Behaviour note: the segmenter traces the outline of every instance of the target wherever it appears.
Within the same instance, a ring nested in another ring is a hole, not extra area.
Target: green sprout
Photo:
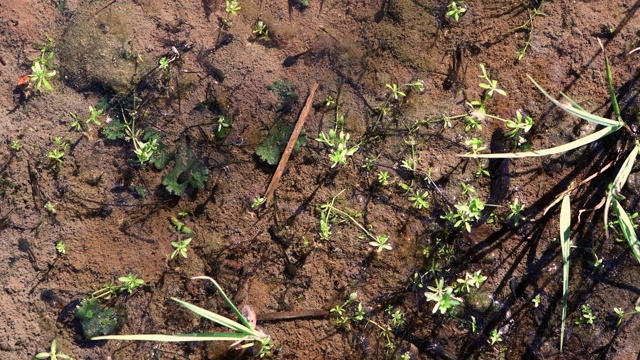
[[[100,120],[99,122],[98,117],[102,115],[103,111],[103,109],[95,109],[94,107],[90,106],[89,105],[90,116],[86,120],[86,124],[94,123],[96,125],[101,125]]]
[[[383,235],[373,238],[375,239],[371,241],[370,240],[369,245],[375,248],[377,252],[381,252],[384,250],[392,250],[392,246],[388,244],[388,236],[383,234]]]
[[[582,305],[581,308],[581,317],[577,320],[575,322],[576,325],[586,324],[591,325],[593,325],[596,318],[596,317],[593,313],[589,305]]]
[[[488,342],[489,340],[490,345],[494,345],[498,343],[503,341],[503,340],[500,333],[497,329],[493,329],[490,334],[489,337]]]
[[[446,16],[453,18],[457,23],[459,20],[462,16],[467,11],[466,7],[460,5],[457,3],[463,3],[463,1],[451,1],[453,2],[449,3],[447,7],[448,11],[446,12]]]
[[[71,129],[73,129],[77,131],[82,131],[82,125],[80,121],[80,120],[75,113],[71,112],[69,112],[69,114],[72,118],[74,120],[71,125]]]
[[[535,308],[539,307],[539,306],[541,302],[541,297],[539,293],[531,300],[534,305]]]
[[[524,207],[521,203],[520,205],[518,198],[516,198],[513,203],[509,205],[510,211],[509,215],[507,216],[507,220],[511,220],[513,222],[514,226],[518,226],[520,222],[526,219],[526,215],[525,217],[522,213],[523,209],[524,211]]]
[[[61,255],[65,255],[66,253],[66,244],[62,241],[58,241],[55,246],[57,253]]]
[[[431,313],[435,313],[439,310],[441,314],[445,314],[448,311],[461,304],[463,299],[453,296],[454,288],[450,286],[444,287],[444,279],[440,278],[441,279],[436,279],[435,287],[429,286],[426,288],[431,291],[424,292],[428,301],[432,301],[436,303]]]
[[[640,313],[640,306],[636,306],[634,310],[628,313],[624,313],[621,308],[615,307],[614,310],[615,313],[618,318],[618,320],[616,324],[616,326],[620,326],[624,320],[626,318],[633,315]]]
[[[117,280],[123,283],[122,284],[119,289],[120,291],[124,291],[126,290],[130,294],[137,288],[143,284],[144,284],[144,280],[139,278],[134,275],[130,273],[125,276],[121,277],[120,276]]]
[[[332,168],[339,164],[346,165],[347,159],[355,154],[359,148],[359,145],[352,146],[350,147],[347,145],[350,139],[350,134],[346,133],[341,129],[338,136],[336,133],[336,129],[330,129],[328,137],[324,132],[321,132],[315,140],[321,143],[324,143],[333,149],[329,156],[333,163],[331,167]]]
[[[55,207],[55,204],[50,201],[47,201],[44,206],[44,207],[49,213],[53,215],[57,213],[57,211]]]
[[[178,242],[171,242],[171,244],[175,249],[171,255],[170,259],[174,259],[178,254],[185,258],[188,258],[187,253],[187,247],[190,243],[192,240],[192,238],[187,238],[187,239],[176,241]]]
[[[377,176],[377,180],[380,185],[385,186],[389,184],[389,176],[390,176],[388,171],[380,171]]]
[[[42,352],[35,355],[35,359],[45,359],[58,360],[56,359],[65,360],[73,360],[73,357],[70,356],[63,353],[61,353],[57,352],[57,343],[56,345],[57,340],[53,339],[51,344],[50,351],[48,352]]]
[[[265,22],[259,19],[256,23],[254,28],[252,32],[258,39],[263,40],[269,40],[269,31]]]
[[[237,12],[242,9],[241,8],[237,0],[230,0],[232,1],[227,0],[225,1],[226,5],[225,11],[230,14],[233,15],[237,15]]]
[[[55,171],[59,171],[59,167],[62,163],[65,153],[57,148],[56,148],[49,152],[48,153],[48,157],[50,160],[50,164],[51,168]]]
[[[35,83],[35,88],[39,91],[44,84],[45,89],[52,91],[53,89],[47,79],[52,77],[56,75],[56,70],[48,71],[46,67],[40,60],[36,60],[33,65],[31,69],[30,81]]]
[[[22,141],[19,139],[13,139],[12,141],[11,139],[10,147],[14,150],[16,151],[20,151],[22,147]]]
[[[170,62],[171,62],[170,59],[165,56],[163,56],[159,61],[159,66],[158,64],[159,69],[165,70],[168,69]]]
[[[254,209],[260,206],[266,202],[266,198],[262,197],[256,197],[258,198],[254,198],[252,202],[251,208]]]

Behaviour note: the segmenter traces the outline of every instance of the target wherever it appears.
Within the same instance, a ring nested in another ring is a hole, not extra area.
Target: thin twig
[[[103,10],[107,8],[109,6],[116,2],[118,0],[112,0],[106,4],[97,11],[90,17],[93,18],[99,13]]]
[[[311,108],[314,95],[318,87],[318,83],[315,81],[311,88],[310,93],[296,125],[293,131],[279,162],[278,166],[272,178],[271,179],[264,196],[265,202],[268,206],[272,200],[273,194],[278,184],[280,179],[284,172],[286,166],[294,147],[300,133],[303,127]]]

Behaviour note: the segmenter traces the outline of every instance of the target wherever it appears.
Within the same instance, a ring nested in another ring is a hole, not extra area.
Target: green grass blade
[[[622,123],[622,119],[619,106],[613,85],[612,74],[608,57],[605,54],[605,66],[606,72],[607,82],[609,93],[611,98],[612,106],[616,115],[618,122]],[[603,52],[604,54],[604,47]]]
[[[620,221],[620,226],[624,236],[628,243],[634,256],[640,263],[640,244],[638,243],[638,239],[633,226],[633,223],[626,212],[622,207],[620,203],[614,198],[613,201],[613,205],[614,211],[618,217]]]
[[[561,108],[569,113],[574,115],[580,118],[596,124],[611,127],[615,127],[619,128],[623,124],[619,121],[616,121],[601,117],[590,113],[586,111],[579,107],[575,107],[569,104],[564,103],[557,100],[547,93],[545,89],[540,86],[531,76],[527,74],[529,78],[540,91],[552,102],[557,106]]]
[[[500,153],[478,154],[465,154],[460,156],[472,158],[520,158],[544,156],[559,154],[586,145],[610,134],[618,130],[620,127],[606,127],[594,133],[566,144],[551,148],[541,150],[524,152],[510,153]]]
[[[631,172],[639,151],[640,149],[640,144],[636,142],[636,144],[624,162],[609,189],[606,200],[605,204],[604,213],[604,220],[606,235],[608,238],[608,220],[609,210],[611,202],[615,195],[618,195],[626,183]]]
[[[173,297],[171,299],[177,302],[189,310],[193,312],[197,315],[212,321],[218,324],[233,330],[245,334],[243,335],[253,334],[256,332],[252,329],[247,327],[237,322],[225,317],[197,306]]]
[[[219,285],[213,278],[206,276],[196,276],[191,279],[202,279],[211,281],[218,292],[223,298],[227,304],[238,317],[244,326],[251,330],[250,333],[254,333],[255,331],[252,326],[248,321],[242,314],[228,297]]]
[[[562,316],[560,347],[561,352],[563,347],[568,297],[569,277],[569,257],[571,244],[570,239],[571,216],[570,209],[570,199],[568,195],[565,195],[562,202],[560,216],[560,234],[561,248],[563,263],[563,283],[562,306]]]
[[[236,341],[244,339],[250,341],[255,340],[253,337],[238,333],[197,333],[193,334],[176,334],[172,335],[154,334],[124,335],[110,335],[94,337],[91,340],[118,340],[141,341],[179,342],[196,341]]]

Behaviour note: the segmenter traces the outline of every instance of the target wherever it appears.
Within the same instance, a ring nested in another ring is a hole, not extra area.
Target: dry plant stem
[[[280,160],[277,168],[272,178],[271,179],[264,196],[266,205],[269,206],[276,188],[284,171],[294,147],[300,133],[303,127],[311,108],[314,95],[318,87],[318,83],[314,82],[312,86],[307,100],[289,140]]]
[[[92,15],[91,18],[93,18],[103,10],[107,8],[109,6],[116,2],[118,0],[111,0]]]

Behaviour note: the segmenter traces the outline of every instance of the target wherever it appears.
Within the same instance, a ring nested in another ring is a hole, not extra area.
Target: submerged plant
[[[237,322],[226,317],[173,297],[171,299],[200,317],[204,318],[224,327],[228,328],[232,332],[213,332],[186,334],[172,334],[168,335],[160,334],[118,335],[97,336],[92,338],[92,340],[124,340],[147,341],[174,342],[205,341],[234,341],[232,347],[241,344],[238,348],[248,348],[254,346],[260,346],[260,357],[264,357],[271,348],[272,339],[268,335],[256,327],[255,318],[251,319],[238,310],[215,280],[206,276],[198,276],[191,279],[202,279],[211,281],[219,294],[235,314],[241,322]]]

